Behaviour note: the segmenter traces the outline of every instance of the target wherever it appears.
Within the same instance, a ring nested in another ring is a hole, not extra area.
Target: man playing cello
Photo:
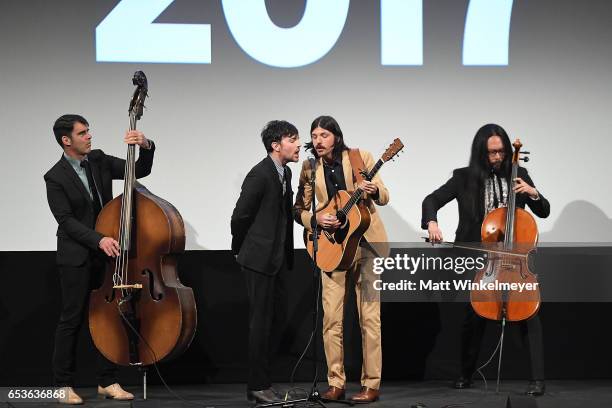
[[[525,168],[518,167],[518,177],[514,180],[510,180],[511,174],[512,145],[508,136],[503,128],[494,124],[488,124],[480,128],[473,139],[469,166],[454,170],[453,175],[446,183],[425,198],[422,205],[422,228],[428,230],[430,242],[441,242],[443,237],[437,218],[437,211],[453,199],[457,199],[459,214],[459,222],[455,237],[456,242],[468,243],[481,241],[481,225],[486,215],[497,208],[507,206],[509,188],[513,188],[516,193],[516,206],[522,208],[528,206],[536,216],[544,218],[550,214],[550,204],[535,187]],[[475,370],[486,320],[478,316],[469,304],[462,328],[461,353],[461,374],[454,384],[456,389],[470,388]],[[542,334],[540,319],[537,314],[530,319],[520,323],[523,339],[528,345],[531,363],[531,378],[526,394],[534,396],[542,395],[545,391]]]

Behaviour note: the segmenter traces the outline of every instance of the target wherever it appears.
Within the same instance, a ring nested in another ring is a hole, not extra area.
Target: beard
[[[495,163],[489,163],[489,170],[491,174],[501,175],[502,162],[499,162]]]

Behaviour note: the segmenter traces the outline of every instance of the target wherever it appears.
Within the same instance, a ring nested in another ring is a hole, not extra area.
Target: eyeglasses
[[[499,157],[504,157],[505,155],[505,151],[502,149],[498,150],[489,150],[488,153],[489,157],[494,157],[497,155],[501,156]]]

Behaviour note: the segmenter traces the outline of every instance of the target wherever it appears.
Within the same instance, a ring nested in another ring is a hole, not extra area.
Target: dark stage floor
[[[407,408],[418,402],[425,404],[429,408],[441,408],[449,405],[453,408],[506,407],[506,401],[509,395],[512,407],[569,408],[596,408],[612,407],[612,380],[592,380],[590,381],[547,381],[547,394],[537,398],[521,396],[527,384],[523,381],[506,381],[502,385],[500,394],[494,394],[495,383],[489,383],[489,392],[485,394],[482,382],[478,382],[476,388],[462,391],[451,389],[449,382],[428,381],[424,382],[387,382],[382,389],[381,400],[370,405],[374,407]],[[184,402],[172,397],[164,388],[159,386],[149,387],[149,398],[147,407],[222,407],[233,408],[254,406],[245,400],[245,386],[241,384],[220,384],[212,385],[178,386],[172,389],[189,402]],[[130,402],[116,402],[97,398],[94,388],[76,389],[85,400],[85,406],[100,408],[107,407],[130,407]],[[59,406],[54,403],[19,403],[12,406],[19,407]],[[137,387],[125,387],[140,398],[142,390]],[[359,389],[356,383],[348,386],[349,395]],[[284,391],[288,389],[288,385],[278,384],[277,391]],[[329,403],[330,408],[345,406],[335,403]],[[132,406],[137,407],[141,406],[137,400]],[[301,403],[295,407],[312,406]],[[300,387],[308,387],[308,384],[299,384]]]

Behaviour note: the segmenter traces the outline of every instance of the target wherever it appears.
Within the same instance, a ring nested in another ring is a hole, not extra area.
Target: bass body
[[[90,298],[89,325],[94,344],[107,359],[117,364],[125,366],[138,363],[149,365],[162,360],[168,360],[180,354],[188,348],[195,334],[197,320],[195,300],[192,289],[182,285],[178,277],[175,256],[184,251],[185,242],[184,223],[178,211],[171,204],[149,192],[144,186],[136,182],[133,194],[133,228],[125,273],[128,282],[139,289],[122,289],[116,287],[113,277],[117,262],[111,258],[107,261],[104,281],[101,287],[93,291]],[[121,219],[123,195],[119,195],[106,205],[97,219],[96,230],[105,236],[120,240],[120,225],[116,221]],[[125,318],[138,331],[138,337],[127,324]]]

